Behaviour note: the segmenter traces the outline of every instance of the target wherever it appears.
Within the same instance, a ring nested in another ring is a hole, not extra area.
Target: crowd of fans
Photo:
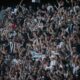
[[[72,3],[74,4],[70,6],[65,6],[63,1],[59,1],[61,2],[57,2],[57,6],[56,4],[52,5],[48,3],[48,4],[43,5],[43,3],[41,7],[38,7],[34,10],[32,6],[29,6],[28,9],[25,5],[19,6],[14,7],[16,8],[8,7],[5,9],[2,7],[0,11],[0,80],[80,80],[80,7],[78,4],[79,2]]]

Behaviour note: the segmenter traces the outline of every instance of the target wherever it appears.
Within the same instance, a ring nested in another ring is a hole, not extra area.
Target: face
[[[73,53],[76,53],[76,47],[72,47]]]
[[[44,7],[46,6],[42,5],[42,9],[46,8]]]

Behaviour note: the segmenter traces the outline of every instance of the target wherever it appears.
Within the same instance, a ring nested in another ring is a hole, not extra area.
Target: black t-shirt
[[[65,0],[64,1],[64,7],[67,8],[71,6],[71,4],[70,0],[68,0],[68,2]]]
[[[22,33],[24,39],[27,40],[28,40],[28,36],[27,33]]]
[[[45,75],[44,80],[51,80],[50,77],[46,76]]]
[[[80,53],[80,44],[78,44],[76,45],[76,49],[78,53],[79,55]]]
[[[80,44],[78,43],[74,43],[76,44],[72,44],[72,47],[76,47],[77,53],[80,54]]]

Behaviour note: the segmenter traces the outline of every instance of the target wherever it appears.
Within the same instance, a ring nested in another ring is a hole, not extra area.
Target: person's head
[[[4,10],[4,6],[3,7],[2,5],[1,10]]]
[[[26,5],[24,4],[21,6],[26,7]]]
[[[42,8],[43,9],[45,9],[45,5],[43,3]]]
[[[72,47],[73,54],[77,54],[76,47]]]
[[[52,4],[48,3],[48,7],[49,6]]]

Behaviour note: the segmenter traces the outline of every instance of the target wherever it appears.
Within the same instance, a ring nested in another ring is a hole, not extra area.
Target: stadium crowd
[[[79,1],[77,2],[76,0],[71,6],[67,1],[65,6],[64,1],[60,1],[53,5],[49,4],[42,4],[41,7],[37,6],[39,7],[32,9],[36,6],[31,7],[33,6],[26,7],[26,5],[22,5],[14,7],[16,8],[8,7],[5,9],[2,7],[0,11],[0,80],[80,80],[80,10]]]

